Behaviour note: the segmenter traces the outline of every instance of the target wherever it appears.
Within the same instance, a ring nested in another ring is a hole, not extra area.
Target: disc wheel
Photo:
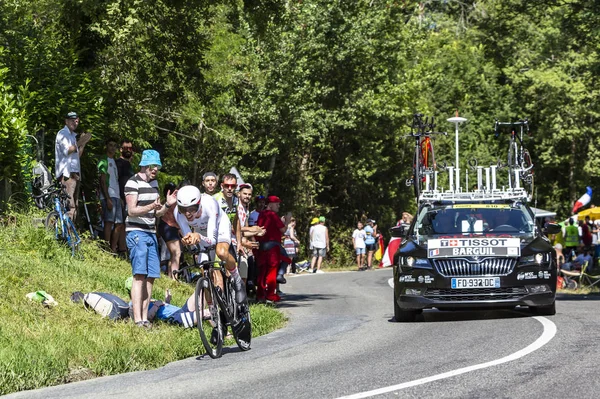
[[[60,240],[64,237],[63,226],[60,220],[60,217],[57,211],[51,211],[47,216],[44,224],[47,229],[55,233],[55,238]]]
[[[219,358],[222,354],[224,335],[224,325],[220,316],[222,311],[216,296],[215,287],[209,279],[203,277],[197,281],[195,290],[197,326],[201,340],[208,355],[212,358]],[[208,305],[206,296],[210,297],[211,304]],[[203,317],[206,313],[207,317]]]
[[[231,282],[227,284],[228,290],[227,300],[228,302],[228,311],[231,318],[230,323],[232,327],[231,330],[238,347],[243,351],[250,350],[252,333],[250,310],[247,301],[242,304],[237,304],[235,301],[235,291]]]

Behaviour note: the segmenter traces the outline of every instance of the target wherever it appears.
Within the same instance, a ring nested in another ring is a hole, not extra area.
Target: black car
[[[554,248],[544,234],[556,234],[560,228],[557,224],[549,224],[543,228],[535,224],[535,217],[525,200],[507,199],[457,201],[453,200],[427,201],[419,204],[418,213],[407,231],[401,232],[404,241],[394,257],[394,312],[396,321],[413,321],[423,309],[436,308],[441,310],[487,308],[509,308],[525,304],[534,314],[555,315],[555,300],[557,273]]]

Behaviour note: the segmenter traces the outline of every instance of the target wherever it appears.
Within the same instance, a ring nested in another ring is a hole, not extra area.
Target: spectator
[[[133,283],[131,292],[133,313],[136,325],[143,327],[149,326],[148,315],[148,307],[151,296],[154,279],[160,277],[160,263],[156,233],[156,217],[160,217],[166,213],[167,209],[176,203],[176,192],[167,197],[165,205],[161,205],[156,178],[159,170],[162,165],[157,150],[145,150],[142,154],[142,158],[139,165],[141,170],[129,179],[125,186],[125,193],[128,211],[128,215],[126,219],[127,245],[130,252],[130,258],[132,267]]]
[[[315,226],[319,223],[319,219],[318,217],[314,217],[311,221],[310,223],[309,236],[309,249],[311,256],[312,254],[313,247],[312,244],[312,240],[310,237],[312,236],[312,232]]]
[[[204,192],[209,195],[213,196],[217,193],[216,189],[217,185],[217,175],[213,172],[206,172],[203,176],[202,186],[204,187]]]
[[[578,254],[572,261],[564,263],[560,269],[569,271],[578,270],[582,270],[583,266],[587,264],[587,269],[588,271],[594,268],[593,259],[591,255],[590,256],[590,251],[580,247],[578,250]]]
[[[174,216],[174,212],[175,206],[168,208],[164,215],[160,219],[158,226],[158,231],[160,236],[164,242],[169,253],[169,257],[167,269],[168,276],[174,280],[178,278],[172,273],[179,270],[180,259],[181,255],[181,247],[179,230],[179,226]],[[165,198],[177,192],[176,187],[174,183],[168,183],[163,190],[163,194]]]
[[[265,209],[266,201],[265,197],[261,195],[258,195],[255,199],[256,204],[256,208],[250,213],[249,220],[249,226],[255,226],[260,212],[264,210]]]
[[[559,270],[561,269],[563,264],[565,263],[565,259],[564,255],[562,251],[563,250],[563,246],[559,243],[558,243],[554,245],[555,253],[556,251],[556,256],[555,261]]]
[[[326,218],[322,216],[319,219],[319,223],[312,228],[310,235],[312,249],[311,270],[314,273],[324,273],[321,269],[323,259],[329,250],[330,245],[328,231],[327,227],[325,225]]]
[[[367,222],[367,226],[365,226],[364,231],[366,235],[365,241],[367,256],[367,269],[372,269],[372,263],[373,255],[376,249],[376,229],[374,226],[374,220],[368,218]]]
[[[239,229],[236,233],[238,242],[240,243],[238,247],[240,275],[245,283],[248,283],[250,262],[254,262],[252,254],[252,250],[258,248],[258,243],[254,237],[264,235],[265,230],[258,226],[248,226],[250,211],[249,206],[252,196],[253,188],[251,184],[247,183],[242,183],[239,187],[238,198],[237,217]],[[255,276],[252,274],[252,286],[254,286]]]
[[[284,234],[284,247],[288,257],[291,259],[291,267],[290,272],[296,274],[296,263],[298,251],[300,243],[296,236],[296,229],[295,231],[296,223],[296,219],[290,216],[288,225],[286,230]]]
[[[574,218],[570,218],[568,224],[565,229],[565,238],[566,256],[566,260],[568,261],[572,260],[574,254],[578,247],[579,243],[579,232],[577,226],[575,226]]]
[[[123,212],[119,184],[119,179],[117,166],[114,157],[117,147],[117,141],[112,138],[106,139],[106,155],[99,160],[97,167],[99,175],[99,185],[100,199],[102,207],[103,230],[104,240],[108,242],[113,253],[117,252],[118,241],[124,229],[123,218]]]
[[[127,216],[127,212],[124,188],[126,183],[134,174],[133,168],[131,162],[133,154],[133,148],[132,141],[128,139],[121,140],[120,157],[115,160],[117,168],[117,172],[119,180],[119,190],[121,199],[123,218],[124,221]],[[118,249],[119,253],[124,253],[127,251],[125,230],[123,230],[118,238]]]
[[[356,255],[357,266],[359,271],[363,270],[364,261],[366,245],[365,242],[366,234],[363,228],[363,223],[359,221],[357,224],[357,229],[355,229],[352,235],[353,246],[355,251]]]
[[[589,225],[587,221],[590,218],[586,216],[586,221],[587,222],[579,221],[579,225],[581,229],[581,242],[583,243],[584,247],[587,251],[591,250],[592,242],[593,242],[592,233]]]
[[[79,124],[80,120],[76,112],[68,112],[65,116],[65,125],[57,134],[55,142],[55,159],[56,163],[55,170],[56,179],[59,180],[69,196],[69,207],[67,214],[75,223],[77,216],[78,198],[79,194],[81,170],[80,163],[80,158],[83,154],[85,146],[89,141],[91,137],[91,133],[83,133],[78,140],[76,138],[77,134],[75,131]]]
[[[285,225],[281,221],[277,214],[279,210],[281,201],[277,196],[272,195],[267,198],[267,208],[261,212],[256,223],[267,231],[263,236],[258,238],[260,246],[257,252],[257,258],[259,275],[257,285],[257,301],[265,301],[277,302],[282,299],[277,293],[277,274],[282,257],[281,252],[281,238],[286,229]]]

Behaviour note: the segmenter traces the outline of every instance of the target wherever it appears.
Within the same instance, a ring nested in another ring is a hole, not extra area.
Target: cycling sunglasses
[[[198,212],[199,206],[197,203],[196,205],[192,205],[187,207],[179,206],[178,207],[179,212],[182,214],[190,213],[194,214]]]

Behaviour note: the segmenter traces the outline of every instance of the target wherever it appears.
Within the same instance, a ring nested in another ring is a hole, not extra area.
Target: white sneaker
[[[318,271],[317,269],[315,273],[325,273],[323,271],[319,269]]]

